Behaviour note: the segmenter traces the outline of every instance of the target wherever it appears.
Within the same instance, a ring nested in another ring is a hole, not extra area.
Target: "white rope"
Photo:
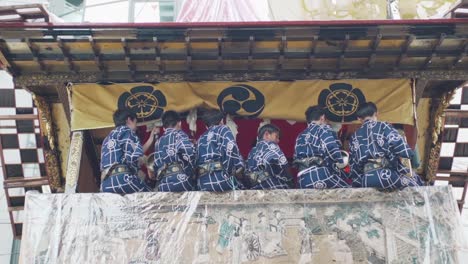
[[[197,110],[195,107],[193,110],[192,108],[186,118],[186,122],[187,122],[189,126],[189,130],[193,132],[191,133],[195,133],[197,129],[197,124],[196,122],[198,117],[197,116]]]
[[[228,114],[226,117],[226,126],[229,127],[232,132],[234,136],[235,139],[238,133],[238,127],[236,123],[234,121],[231,115]]]

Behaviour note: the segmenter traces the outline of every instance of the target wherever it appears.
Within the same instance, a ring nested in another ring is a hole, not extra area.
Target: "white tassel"
[[[197,109],[195,108],[196,109],[191,109],[189,113],[186,118],[186,122],[187,122],[189,126],[189,130],[195,133],[197,129],[197,122],[196,124],[197,118]]]
[[[330,127],[331,127],[333,131],[338,132],[342,127],[342,123],[332,122],[330,122]]]
[[[227,115],[226,118],[226,126],[229,127],[232,132],[234,136],[235,139],[238,133],[238,128],[237,130],[238,126],[237,125],[232,118],[231,115]]]
[[[271,120],[269,119],[262,119],[262,121],[259,125],[259,126],[257,130],[257,132],[259,131],[261,127],[267,124],[270,124],[271,122]]]

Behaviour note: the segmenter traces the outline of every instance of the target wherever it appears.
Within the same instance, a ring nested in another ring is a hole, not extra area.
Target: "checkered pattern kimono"
[[[122,173],[106,178],[101,184],[101,192],[107,192],[125,194],[143,191],[150,191],[150,188],[136,176],[139,167],[138,164],[138,159],[144,155],[141,144],[136,134],[127,126],[120,126],[111,131],[111,132],[105,139],[103,142],[101,152],[101,171],[111,167],[112,165],[117,164],[126,165],[130,171],[130,173]]]
[[[154,171],[156,172],[166,164],[178,163],[182,167],[183,171],[171,175],[169,174],[165,176],[160,180],[158,188],[159,191],[168,192],[173,192],[192,191],[195,185],[194,181],[195,169],[195,148],[192,142],[190,141],[188,135],[182,131],[172,128],[166,128],[164,134],[155,144],[155,150]]]
[[[399,158],[411,158],[414,153],[400,134],[389,123],[367,120],[352,136],[350,142],[350,152],[351,177],[353,180],[353,186],[372,187],[383,189],[394,189],[409,186],[415,186],[422,185],[421,179],[415,173],[412,177],[404,176],[409,173],[409,169],[403,166]],[[388,159],[390,164],[389,168],[372,170],[364,175],[364,166],[368,161],[368,159],[375,159],[383,157]]]
[[[310,123],[306,129],[300,133],[296,140],[294,158],[294,160],[299,160],[314,157],[321,157],[324,161],[324,165],[320,167],[316,166],[309,167],[299,178],[298,181],[300,188],[314,188],[318,189],[331,188],[341,188],[350,187],[348,183],[343,180],[346,176],[343,171],[334,166],[335,163],[344,163],[341,151],[341,144],[335,132],[327,125],[321,125],[313,123]]]
[[[207,175],[199,176],[198,181],[198,188],[202,191],[208,191],[221,192],[241,188],[240,184],[234,176],[234,172],[245,166],[237,144],[231,131],[226,125],[217,125],[211,127],[199,138],[197,146],[197,165],[201,165],[206,163],[218,161],[222,163],[223,170],[210,173]]]
[[[256,143],[256,145],[249,153],[247,164],[247,173],[259,171],[266,171],[270,176],[269,178],[258,184],[252,187],[252,189],[287,189],[292,182],[291,176],[288,172],[288,162],[286,157],[282,151],[276,143],[262,140]]]

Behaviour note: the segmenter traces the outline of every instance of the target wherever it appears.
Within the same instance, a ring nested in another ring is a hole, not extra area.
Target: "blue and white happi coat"
[[[155,143],[154,168],[155,174],[162,167],[177,163],[182,168],[183,172],[165,174],[158,184],[158,190],[164,192],[175,192],[190,191],[194,190],[195,184],[195,168],[196,170],[195,161],[196,156],[195,153],[195,148],[186,133],[180,130],[172,128],[166,128],[163,136]]]
[[[292,183],[292,178],[288,171],[288,162],[286,157],[278,145],[274,142],[262,140],[256,143],[256,145],[249,153],[247,164],[247,174],[254,172],[263,171],[268,172],[269,178],[252,187],[252,189],[287,189]]]
[[[101,152],[101,163],[100,167],[101,171],[109,168],[115,164],[126,165],[130,173],[123,173],[108,177],[101,184],[101,191],[114,193],[125,194],[151,190],[147,185],[136,176],[139,166],[138,159],[144,155],[141,143],[135,132],[131,130],[128,126],[119,126],[112,130],[103,142]]]
[[[237,144],[231,131],[226,125],[218,125],[210,127],[199,139],[197,146],[197,166],[212,162],[221,162],[223,167],[222,171],[215,171],[205,175],[198,175],[198,188],[202,191],[222,192],[241,188],[242,184],[238,182],[234,175],[236,171],[244,168],[244,163]]]
[[[392,189],[401,188],[407,186],[417,186],[422,185],[422,181],[414,172],[412,176],[406,176],[411,171],[403,165],[400,158],[411,158],[414,154],[407,143],[394,127],[387,123],[370,120],[366,120],[363,124],[352,136],[350,142],[350,155],[351,177],[353,180],[353,186],[360,187],[374,187],[382,189]],[[386,158],[389,162],[388,168],[380,168],[364,173],[364,165],[371,159],[377,159],[380,158]]]
[[[314,157],[320,157],[324,161],[323,166],[312,166],[304,170],[298,179],[299,187],[302,188],[313,188],[317,189],[332,188],[340,188],[351,187],[344,179],[347,175],[333,164],[338,163],[343,163],[343,157],[341,151],[341,144],[336,134],[329,125],[321,125],[313,123],[310,123],[306,129],[300,133],[296,140],[294,158],[294,160],[299,160]]]

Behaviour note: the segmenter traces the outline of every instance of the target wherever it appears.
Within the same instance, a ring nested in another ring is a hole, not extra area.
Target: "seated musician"
[[[193,191],[195,184],[195,149],[194,145],[190,140],[187,134],[181,130],[181,119],[178,113],[171,111],[166,111],[162,117],[162,121],[165,131],[162,137],[155,143],[154,168],[158,185],[158,190],[164,192],[172,192]]]
[[[344,180],[346,176],[342,169],[345,165],[344,157],[341,148],[341,143],[338,139],[337,135],[327,123],[324,110],[319,106],[313,106],[308,108],[305,114],[307,119],[308,127],[302,132],[301,132],[296,140],[295,148],[294,161],[299,168],[298,181],[300,188],[313,188],[317,189],[332,188],[343,188],[351,186]]]
[[[240,153],[232,131],[227,126],[223,125],[223,113],[218,110],[206,110],[202,115],[202,119],[208,128],[206,132],[199,138],[197,146],[198,185],[199,190],[204,191],[221,192],[238,189],[242,188],[242,174],[244,167],[244,163]]]
[[[286,157],[278,145],[280,138],[280,131],[278,127],[272,124],[266,124],[259,129],[258,137],[258,141],[256,145],[249,154],[247,164],[247,171],[246,175],[249,180],[252,189],[286,189],[292,186],[292,178],[289,172],[288,162]]]
[[[377,120],[377,107],[373,102],[368,102],[361,105],[357,112],[358,119],[361,121],[362,125],[352,136],[350,142],[350,155],[351,177],[353,180],[353,186],[374,187],[381,189],[396,189],[408,186],[415,186],[422,185],[421,179],[409,168],[405,167],[402,163],[401,158],[411,159],[414,153],[405,140],[392,125]]]
[[[103,141],[101,153],[101,191],[114,193],[125,194],[151,190],[143,181],[138,178],[137,174],[142,158],[153,142],[155,134],[159,133],[159,129],[155,128],[151,131],[151,135],[147,142],[142,146],[135,132],[137,128],[136,114],[127,109],[118,109],[113,115],[113,119],[116,127],[110,133]]]

